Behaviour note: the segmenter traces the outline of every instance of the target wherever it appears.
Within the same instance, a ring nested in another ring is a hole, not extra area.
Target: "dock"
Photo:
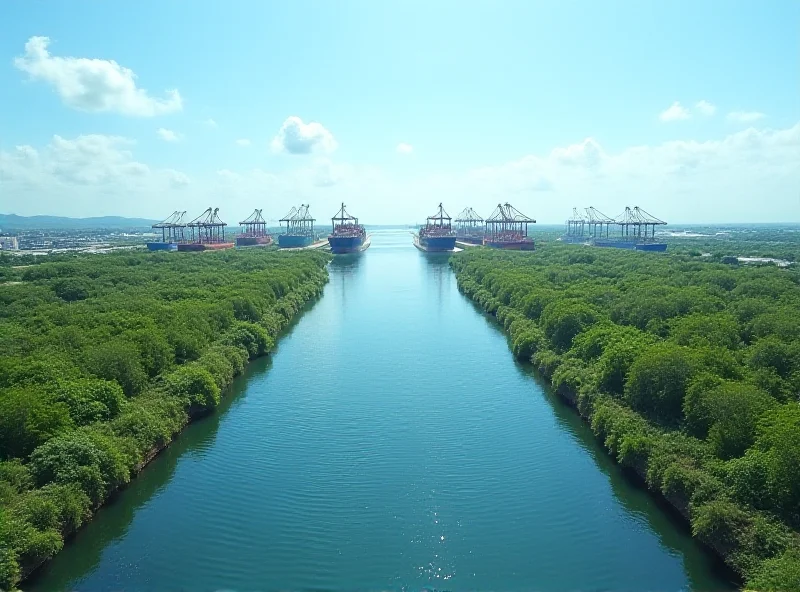
[[[467,248],[476,247],[482,246],[483,245],[456,240],[456,246],[461,248],[462,250]]]
[[[309,250],[314,249],[319,249],[328,246],[328,242],[327,237],[317,241],[309,245],[301,247],[286,247],[279,249],[282,251]]]

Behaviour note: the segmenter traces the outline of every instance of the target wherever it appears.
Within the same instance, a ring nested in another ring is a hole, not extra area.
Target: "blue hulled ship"
[[[655,226],[667,225],[664,221],[654,217],[636,205],[634,208],[626,207],[623,213],[615,219],[609,220],[621,230],[617,236],[609,235],[607,223],[606,230],[606,236],[602,236],[602,225],[600,236],[595,236],[591,244],[598,247],[605,247],[654,252],[664,252],[667,248],[667,243],[655,241]]]
[[[655,236],[655,230],[657,226],[663,226],[668,223],[651,215],[636,205],[634,208],[626,207],[623,213],[615,218],[611,218],[591,206],[585,209],[586,215],[582,214],[574,207],[572,215],[566,222],[566,234],[559,239],[563,242],[576,244],[586,244],[598,247],[615,248],[652,252],[663,252],[667,250],[667,243],[656,241]],[[619,229],[619,233],[610,231],[612,227]]]
[[[656,252],[663,252],[668,248],[666,243],[648,241],[641,239],[628,240],[620,239],[594,239],[591,244],[598,247],[606,247],[645,251]]]
[[[358,224],[358,219],[352,216],[346,211],[344,202],[342,203],[341,208],[332,219],[332,233],[328,236],[328,240],[332,253],[337,254],[355,253],[365,250],[369,245],[369,238],[363,225]]]
[[[431,216],[427,217],[426,225],[419,230],[418,234],[414,235],[414,245],[421,250],[431,252],[441,252],[452,251],[455,249],[456,233],[451,224],[451,217],[445,212],[440,202],[437,213]]]
[[[301,248],[310,246],[315,241],[314,224],[315,219],[310,216],[308,205],[302,204],[299,208],[294,207],[279,221],[281,225],[286,224],[286,230],[279,235],[278,240],[278,244],[280,248]]]
[[[184,242],[185,239],[184,232],[186,225],[183,220],[187,211],[176,211],[166,219],[151,226],[155,230],[161,230],[162,234],[162,240],[147,242],[146,245],[149,251],[178,251],[178,244]]]

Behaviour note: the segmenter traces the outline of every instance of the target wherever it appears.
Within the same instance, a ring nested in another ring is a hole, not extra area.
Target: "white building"
[[[0,236],[0,250],[19,250],[18,240],[16,236]]]

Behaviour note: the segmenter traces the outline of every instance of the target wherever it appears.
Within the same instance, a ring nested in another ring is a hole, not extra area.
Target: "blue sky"
[[[366,222],[406,222],[422,219],[441,199],[453,215],[468,204],[487,214],[498,201],[509,201],[541,222],[561,222],[575,206],[594,205],[614,214],[635,203],[674,222],[743,221],[800,220],[800,117],[799,2],[501,1],[497,2],[349,1],[260,2],[203,0],[190,2],[7,2],[0,5],[0,211],[25,214],[165,216],[174,209],[199,210],[215,203],[233,220],[260,206],[275,219],[294,203],[308,202],[319,219],[333,214],[342,199]],[[130,69],[131,88],[120,88],[114,68]],[[32,48],[25,45],[34,37],[50,38]]]

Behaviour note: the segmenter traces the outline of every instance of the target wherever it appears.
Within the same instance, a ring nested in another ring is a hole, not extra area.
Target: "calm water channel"
[[[217,414],[192,426],[54,559],[26,590],[419,590],[423,589],[519,591],[618,590],[730,590],[700,548],[642,491],[627,483],[574,413],[546,392],[528,369],[514,362],[502,332],[457,291],[456,281],[443,257],[426,255],[413,248],[408,232],[375,232],[371,248],[361,256],[333,261],[325,295],[306,312],[281,342],[273,360],[253,363]]]

